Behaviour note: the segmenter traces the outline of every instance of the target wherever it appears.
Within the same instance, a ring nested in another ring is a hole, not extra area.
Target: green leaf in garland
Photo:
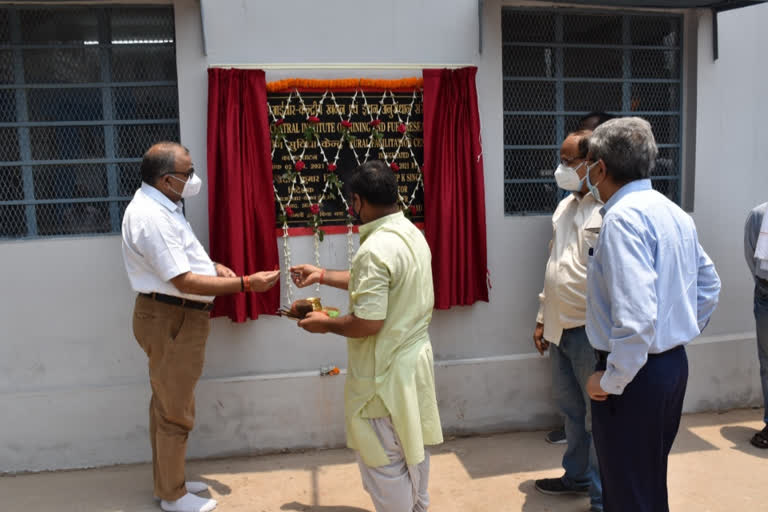
[[[318,237],[320,242],[323,242],[325,234],[323,230],[319,229],[318,230]]]

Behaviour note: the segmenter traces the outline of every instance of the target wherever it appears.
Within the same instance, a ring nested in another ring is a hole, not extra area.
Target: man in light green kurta
[[[337,318],[329,318],[321,313],[312,313],[298,325],[311,332],[340,334],[348,337],[348,372],[345,391],[345,410],[348,446],[358,452],[364,485],[371,495],[378,512],[420,512],[428,508],[427,486],[429,461],[425,446],[439,444],[443,440],[435,392],[432,349],[428,331],[433,305],[433,292],[430,250],[422,233],[405,217],[398,207],[397,182],[391,170],[380,161],[371,161],[358,168],[348,182],[354,208],[361,220],[360,235],[361,244],[349,271],[329,271],[308,265],[293,267],[294,281],[301,287],[320,282],[350,291],[350,314]]]

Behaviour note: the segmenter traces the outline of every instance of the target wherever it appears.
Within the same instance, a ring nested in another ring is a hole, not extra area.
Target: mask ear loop
[[[597,183],[592,183],[590,176],[591,169],[595,167],[599,162],[599,160],[593,163],[593,165],[587,165],[587,171],[585,175],[585,177],[588,181],[588,185],[591,185],[592,187],[596,187],[603,182]]]
[[[186,182],[176,177],[169,173],[170,174],[165,174],[168,176],[174,179],[183,183],[182,192],[178,192],[172,187],[171,186],[171,190],[181,198],[183,197],[184,186],[185,187],[186,186]]]
[[[587,170],[584,177],[579,180],[579,185],[578,190],[581,191],[587,178],[588,173],[589,171]],[[586,164],[586,160],[582,160],[582,161],[579,165],[574,168],[574,172],[578,172],[579,168]],[[586,166],[588,170],[588,168],[590,166]]]

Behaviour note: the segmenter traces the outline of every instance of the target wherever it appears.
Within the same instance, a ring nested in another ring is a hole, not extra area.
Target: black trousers
[[[621,395],[610,395],[606,401],[591,401],[593,435],[603,487],[604,512],[668,512],[667,471],[668,456],[679,427],[688,376],[688,362],[684,348],[680,346],[661,354],[650,355],[646,364],[626,387]],[[598,372],[605,369],[605,357],[600,357],[597,367]]]

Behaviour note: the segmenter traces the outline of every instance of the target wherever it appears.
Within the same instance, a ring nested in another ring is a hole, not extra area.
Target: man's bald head
[[[143,157],[141,165],[141,173],[142,181],[150,185],[154,185],[159,177],[167,173],[175,171],[176,159],[178,155],[189,155],[189,150],[180,144],[173,142],[163,141],[155,144],[147,150]]]
[[[570,157],[575,158],[582,159],[586,158],[588,151],[588,143],[589,137],[593,131],[585,129],[569,133],[564,140],[561,147],[561,153],[564,151],[568,153]]]

